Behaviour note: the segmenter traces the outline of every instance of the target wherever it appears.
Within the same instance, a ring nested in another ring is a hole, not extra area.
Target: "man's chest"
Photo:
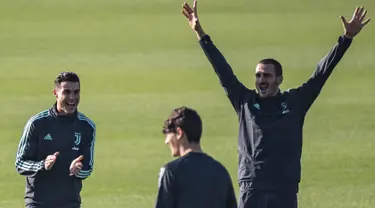
[[[248,103],[245,104],[242,112],[243,120],[250,125],[254,126],[256,128],[263,129],[282,128],[286,128],[289,126],[295,126],[300,120],[298,113],[298,109],[291,103],[287,101],[283,101],[278,103],[274,103],[271,105],[264,104],[256,102]]]
[[[58,151],[58,152],[63,153],[74,154],[74,153],[78,154],[81,148],[81,144],[85,135],[85,133],[81,127],[75,123],[71,124],[60,124],[56,122],[49,122],[43,129],[39,130],[38,139],[38,144],[39,152],[43,155],[47,155],[52,154]]]
[[[269,151],[277,152],[284,151],[293,151],[300,146],[300,142],[303,122],[303,118],[299,112],[299,108],[292,103],[285,101],[278,104],[279,105],[274,105],[273,109],[269,108],[264,111],[260,103],[249,103],[245,105],[242,114],[241,127],[253,147],[262,149],[267,148],[266,152]],[[287,145],[290,148],[279,148]]]

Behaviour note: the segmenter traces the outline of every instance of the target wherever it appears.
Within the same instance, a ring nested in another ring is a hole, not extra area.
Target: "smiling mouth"
[[[264,84],[260,84],[262,85],[259,85],[259,91],[262,93],[266,93],[268,90],[268,85]]]
[[[68,102],[67,105],[69,107],[75,107],[77,103],[78,102]]]

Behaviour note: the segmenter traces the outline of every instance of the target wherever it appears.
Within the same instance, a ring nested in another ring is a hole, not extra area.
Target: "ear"
[[[53,94],[57,99],[58,95],[56,88],[54,88],[53,90]]]
[[[181,139],[183,136],[183,130],[179,127],[176,128],[177,139]]]
[[[278,85],[282,85],[281,84],[283,80],[283,76],[281,76],[277,77],[277,81],[276,79]]]

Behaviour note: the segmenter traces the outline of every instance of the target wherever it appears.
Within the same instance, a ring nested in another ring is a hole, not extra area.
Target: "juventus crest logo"
[[[80,143],[81,141],[81,133],[79,133],[75,132],[74,136],[75,134],[75,141],[74,142],[77,147]]]

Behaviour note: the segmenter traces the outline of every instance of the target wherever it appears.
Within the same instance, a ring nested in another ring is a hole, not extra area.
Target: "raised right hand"
[[[357,7],[355,10],[353,15],[350,21],[347,21],[345,17],[344,16],[340,16],[341,20],[345,30],[344,33],[345,36],[350,38],[354,38],[364,27],[365,26],[369,23],[371,19],[369,19],[365,20],[365,19],[367,12],[364,7]]]
[[[201,32],[202,30],[202,28],[200,24],[197,12],[197,0],[194,0],[193,4],[193,8],[191,8],[189,4],[185,2],[184,3],[182,6],[182,10],[181,11],[187,19],[189,23],[189,24],[193,30],[197,32]]]
[[[59,152],[57,152],[52,155],[48,155],[45,160],[44,166],[46,170],[50,170],[53,166],[55,164],[57,157],[59,154]]]

